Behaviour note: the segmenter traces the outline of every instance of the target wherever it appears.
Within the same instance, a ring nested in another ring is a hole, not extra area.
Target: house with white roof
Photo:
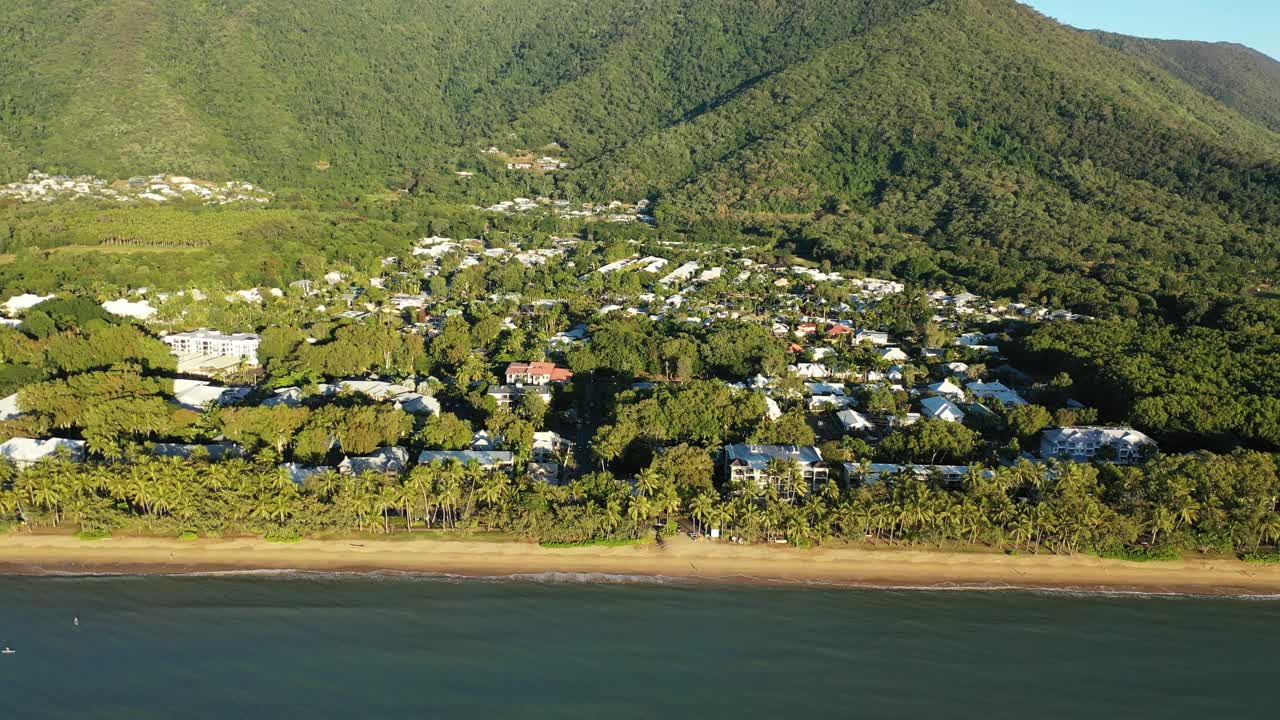
[[[357,475],[366,472],[372,472],[395,473],[403,471],[407,466],[409,461],[409,454],[405,448],[398,446],[382,447],[368,456],[345,457],[338,466],[338,471],[344,474]]]
[[[438,415],[441,411],[440,402],[434,397],[414,392],[408,392],[390,398],[396,408],[408,413],[416,415]]]
[[[243,456],[243,448],[234,442],[219,442],[206,444],[160,443],[154,443],[151,447],[151,454],[160,457],[170,457],[186,459],[201,458],[214,462]]]
[[[813,395],[846,395],[846,386],[842,383],[810,382],[805,384],[806,390]]]
[[[807,404],[808,409],[815,412],[827,409],[838,409],[847,407],[854,403],[853,399],[843,395],[829,394],[831,395],[814,395],[809,398]]]
[[[1024,405],[1028,403],[1018,393],[999,382],[972,382],[967,385],[968,392],[979,398],[991,398],[1007,405]]]
[[[439,464],[454,461],[464,465],[475,464],[488,469],[510,471],[514,466],[514,454],[508,451],[488,450],[460,450],[456,451],[442,450],[428,450],[422,452],[418,459],[418,464]]]
[[[699,263],[693,261],[689,261],[678,267],[670,273],[659,280],[660,283],[665,285],[686,280],[693,276],[699,267]]]
[[[949,378],[927,386],[927,389],[934,394],[946,396],[958,400],[963,400],[965,396],[964,389],[954,383]]]
[[[817,363],[800,363],[788,367],[789,372],[800,377],[810,379],[821,379],[829,377],[830,373],[828,369],[825,365]]]
[[[192,410],[200,411],[212,404],[233,402],[246,396],[252,390],[247,387],[236,387],[232,388],[214,385],[206,381],[177,378],[174,382],[174,399],[179,405]]]
[[[18,394],[14,393],[0,400],[0,421],[9,420],[18,417],[21,413],[18,403]]]
[[[302,389],[295,386],[277,389],[272,396],[262,401],[261,405],[265,407],[274,407],[278,406],[297,407],[302,405],[304,394]]]
[[[79,440],[58,438],[38,439],[15,437],[0,444],[0,456],[9,460],[20,470],[40,462],[60,457],[64,457],[73,462],[83,461],[86,454],[86,442]]]
[[[998,346],[988,344],[989,336],[981,333],[972,332],[960,335],[955,341],[956,345],[964,346],[977,351],[993,353],[1000,352]]]
[[[932,396],[921,400],[922,411],[921,415],[927,418],[938,419],[950,422],[962,422],[966,415],[957,406],[942,396]]]
[[[29,293],[24,293],[13,297],[6,300],[0,307],[7,314],[11,316],[30,309],[41,303],[54,298],[54,295],[42,296]]]
[[[343,380],[337,383],[339,391],[361,394],[378,401],[386,401],[398,396],[413,392],[413,388],[390,382],[375,380]]]
[[[869,430],[874,427],[870,420],[857,411],[847,408],[840,411],[836,414],[837,419],[846,432],[856,432]]]
[[[920,477],[933,477],[945,484],[958,485],[964,482],[972,472],[972,467],[963,465],[894,464],[872,463],[864,467],[856,463],[843,463],[843,471],[847,482],[860,481],[864,484],[870,485],[882,480],[907,473]],[[981,470],[981,475],[987,478],[994,477],[993,470]]]
[[[559,462],[560,458],[572,451],[573,443],[552,431],[534,432],[532,451],[533,462],[544,463],[550,463]]]
[[[886,347],[877,352],[877,356],[882,360],[890,362],[906,362],[910,357],[902,350],[896,347]]]
[[[299,485],[303,485],[309,478],[321,475],[329,474],[337,472],[335,467],[329,466],[306,466],[296,463],[282,463],[277,466],[281,471],[287,475],[290,480]]]
[[[105,311],[114,315],[132,318],[145,321],[150,318],[157,312],[156,308],[152,307],[148,300],[132,301],[123,298],[104,302],[102,306]]]
[[[858,331],[853,337],[855,344],[868,343],[879,346],[887,346],[890,342],[890,338],[888,333],[863,329]]]
[[[766,396],[765,398],[766,410],[766,417],[771,421],[775,421],[782,417],[783,413],[778,403],[773,398]]]

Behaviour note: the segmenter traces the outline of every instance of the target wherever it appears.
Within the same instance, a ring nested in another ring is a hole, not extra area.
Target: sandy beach
[[[1138,563],[1078,555],[1006,555],[998,553],[833,547],[803,550],[784,546],[741,546],[677,538],[660,546],[545,548],[532,543],[453,540],[306,540],[290,543],[274,543],[252,538],[183,540],[160,538],[113,538],[86,541],[71,536],[12,533],[0,538],[0,572],[31,574],[56,573],[120,573],[153,574],[248,570],[293,570],[343,572],[397,571],[482,577],[558,573],[635,577],[669,577],[733,583],[817,583],[849,586],[1035,588],[1127,592],[1262,595],[1280,594],[1280,566],[1248,564],[1234,559],[1184,559],[1179,561]]]

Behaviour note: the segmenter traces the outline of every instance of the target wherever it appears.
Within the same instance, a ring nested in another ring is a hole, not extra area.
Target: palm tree
[[[789,500],[802,495],[809,489],[804,483],[799,464],[795,458],[789,457],[776,457],[769,461],[766,472],[771,481],[771,485],[781,495]]]
[[[153,489],[147,473],[144,468],[138,465],[134,465],[129,468],[119,489],[123,492],[123,498],[142,510],[143,514],[149,514],[153,496]]]
[[[1153,510],[1150,518],[1151,534],[1151,543],[1155,545],[1158,535],[1161,531],[1170,532],[1175,528],[1175,515],[1169,508],[1163,505],[1157,505]]]
[[[859,459],[857,463],[856,473],[860,482],[860,486],[865,486],[872,469],[872,464],[869,459]]]
[[[813,540],[815,533],[808,517],[803,512],[791,512],[784,519],[784,530],[787,540],[795,545],[805,545]]]
[[[1015,546],[1025,544],[1029,550],[1031,538],[1036,534],[1036,523],[1035,518],[1031,512],[1025,510],[1018,514],[1009,533],[1015,542]]]
[[[627,511],[630,518],[637,526],[642,526],[650,522],[652,517],[652,509],[646,497],[642,495],[636,495],[631,501]]]
[[[21,502],[19,496],[14,492],[0,488],[0,518],[7,520],[12,520],[21,507]]]
[[[295,507],[294,503],[296,492],[281,491],[267,494],[260,499],[253,511],[253,516],[266,520],[275,522],[281,525],[293,514]]]
[[[1178,498],[1177,506],[1174,509],[1175,527],[1183,525],[1191,525],[1195,523],[1199,517],[1200,509],[1200,504],[1188,495],[1184,494]]]
[[[58,525],[58,510],[65,497],[65,490],[57,478],[56,461],[48,463],[41,463],[21,473],[15,486],[20,487],[33,507],[39,508],[52,513],[52,521],[54,526]]]
[[[412,509],[419,496],[418,489],[406,477],[405,481],[395,487],[396,503],[397,507],[402,510],[407,532],[412,533],[413,529],[412,522]]]
[[[506,497],[510,484],[510,479],[505,473],[493,472],[481,477],[475,493],[480,501],[492,508],[500,505]]]
[[[384,481],[380,486],[377,495],[377,500],[383,519],[383,526],[384,534],[390,534],[390,529],[389,514],[392,509],[399,509],[401,500],[401,490],[398,484],[387,483]]]
[[[412,532],[411,517],[412,513],[411,506],[421,500],[422,516],[429,529],[431,525],[432,504],[431,500],[433,487],[432,471],[429,467],[420,465],[413,468],[404,479],[402,485],[405,495],[403,499],[408,531]]]
[[[617,528],[623,518],[623,502],[621,498],[617,497],[610,497],[601,509],[602,511],[602,520],[607,528],[611,531]]]
[[[461,475],[456,467],[447,467],[446,471],[440,474],[436,499],[442,509],[443,520],[451,527],[456,527],[457,521],[457,507],[463,496]]]
[[[638,494],[645,496],[649,496],[654,494],[662,484],[663,478],[654,468],[648,466],[635,477],[635,489]]]
[[[775,537],[777,529],[783,524],[783,512],[780,504],[770,504],[763,509],[760,518],[760,525],[764,533],[767,540],[772,541]]]
[[[709,492],[704,491],[694,498],[690,506],[690,513],[695,523],[695,527],[700,535],[703,534],[703,528],[705,523],[711,519],[715,510],[716,500],[714,496]]]
[[[1260,547],[1261,543],[1268,540],[1274,543],[1280,539],[1280,513],[1274,512],[1270,512],[1259,522],[1257,539],[1254,546],[1255,551]]]

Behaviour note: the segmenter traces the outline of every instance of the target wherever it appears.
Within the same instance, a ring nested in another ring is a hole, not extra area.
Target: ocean
[[[1280,601],[997,591],[858,590],[803,587],[749,587],[555,577],[479,580],[422,577],[289,574],[234,574],[175,577],[0,577],[0,641],[17,652],[0,657],[0,717],[9,718],[530,718],[1017,718],[1275,718],[1275,640],[1280,634]]]

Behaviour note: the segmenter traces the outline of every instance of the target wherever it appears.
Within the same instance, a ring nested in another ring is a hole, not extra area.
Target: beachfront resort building
[[[1061,459],[1079,462],[1088,462],[1096,460],[1116,462],[1122,464],[1134,464],[1156,449],[1154,441],[1142,432],[1130,428],[1118,427],[1092,427],[1082,426],[1051,428],[1043,432],[1039,454],[1046,459]]]
[[[829,473],[818,448],[811,446],[779,445],[766,445],[742,443],[724,447],[725,478],[731,483],[750,483],[762,488],[774,486],[784,498],[791,499],[795,498],[795,489],[784,473],[790,468],[810,489],[815,489],[827,481]]]

